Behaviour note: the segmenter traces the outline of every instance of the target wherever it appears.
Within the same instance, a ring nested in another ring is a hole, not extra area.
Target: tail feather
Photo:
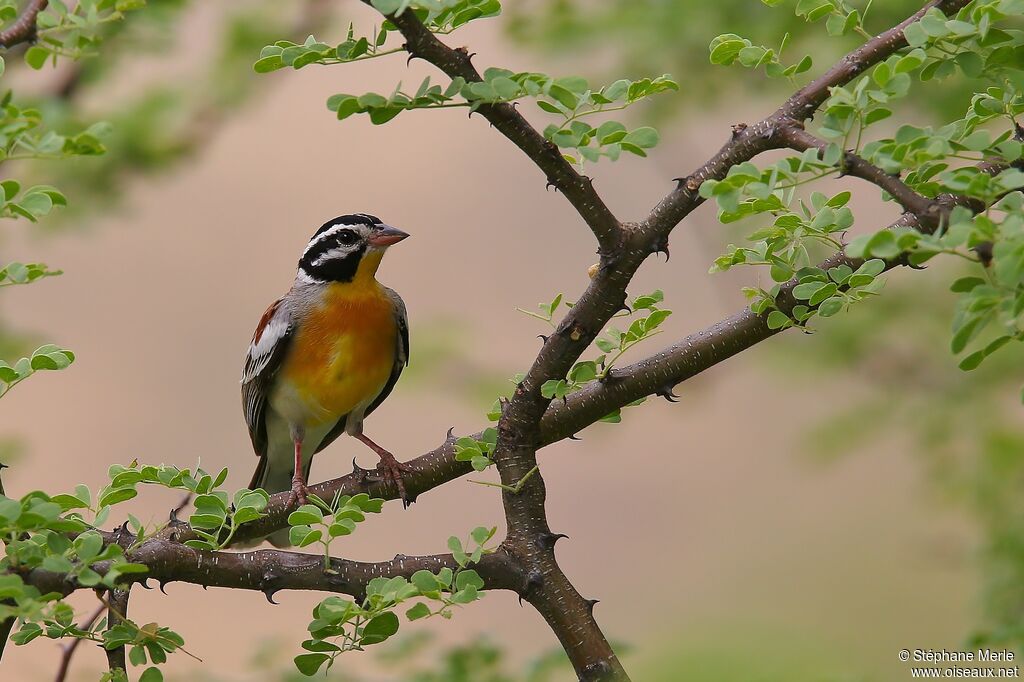
[[[294,457],[290,452],[288,456],[273,456],[277,453],[269,452],[261,457],[249,486],[250,489],[261,488],[271,495],[291,490],[294,465]],[[276,547],[281,548],[290,547],[289,534],[290,529],[286,528],[267,535],[266,540]],[[308,483],[311,467],[312,457],[304,458],[304,478]]]

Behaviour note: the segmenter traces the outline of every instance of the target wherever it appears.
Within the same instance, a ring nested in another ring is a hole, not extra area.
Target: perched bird
[[[399,294],[377,282],[375,275],[385,250],[409,235],[367,214],[342,215],[322,225],[311,238],[299,261],[295,280],[288,293],[265,310],[252,338],[242,372],[241,389],[244,414],[255,453],[260,459],[249,488],[262,488],[271,494],[291,489],[294,501],[306,504],[307,484],[312,458],[344,432],[363,442],[379,455],[381,478],[396,483],[403,501],[407,499],[401,473],[410,469],[363,433],[363,419],[379,406],[391,392],[409,358],[409,337],[406,308]]]

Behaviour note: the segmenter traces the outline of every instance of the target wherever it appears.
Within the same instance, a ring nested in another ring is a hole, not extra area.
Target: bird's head
[[[299,262],[299,276],[322,282],[349,282],[358,277],[374,276],[385,249],[409,236],[404,232],[381,222],[379,218],[366,214],[351,214],[338,217],[322,225],[311,238]]]

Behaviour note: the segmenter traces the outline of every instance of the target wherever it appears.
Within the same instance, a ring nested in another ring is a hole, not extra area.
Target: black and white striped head
[[[390,246],[408,237],[407,233],[382,223],[376,216],[361,213],[340,216],[323,224],[311,238],[298,264],[298,277],[317,282],[350,282],[364,269],[371,277],[378,266],[383,252]]]

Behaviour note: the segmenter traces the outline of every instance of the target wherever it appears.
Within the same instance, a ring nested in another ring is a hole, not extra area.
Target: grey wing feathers
[[[249,347],[242,373],[242,398],[244,414],[255,453],[265,458],[267,449],[267,435],[265,421],[266,403],[270,384],[282,361],[291,339],[293,328],[289,312],[281,305],[282,301],[278,300],[267,309],[259,323]]]
[[[397,382],[404,368],[408,363],[410,352],[409,331],[406,307],[400,296],[394,291],[385,287],[386,292],[394,305],[394,312],[398,331],[394,364],[389,379],[379,394],[365,411],[364,416],[369,415],[389,396]],[[339,421],[323,439],[315,452],[321,451],[341,435],[345,430],[347,418],[343,416]]]

